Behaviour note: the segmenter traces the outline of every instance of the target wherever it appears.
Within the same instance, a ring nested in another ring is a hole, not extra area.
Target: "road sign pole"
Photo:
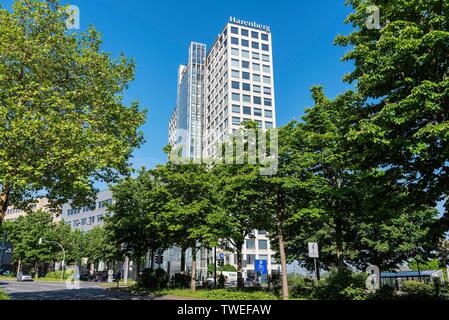
[[[218,248],[214,247],[214,288],[216,288],[217,284],[217,249]]]
[[[315,278],[316,284],[318,284],[319,278],[318,273],[317,260],[318,259],[314,258],[315,274]]]

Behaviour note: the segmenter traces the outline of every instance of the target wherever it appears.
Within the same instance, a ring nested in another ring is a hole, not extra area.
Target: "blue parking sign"
[[[268,274],[267,261],[268,260],[255,260],[255,272],[260,274],[261,275],[266,275]]]

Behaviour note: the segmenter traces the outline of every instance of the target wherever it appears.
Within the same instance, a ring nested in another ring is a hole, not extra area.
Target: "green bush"
[[[165,270],[161,269],[152,270],[150,269],[145,269],[140,277],[138,283],[138,285],[144,288],[151,290],[159,290],[167,288],[167,274]]]
[[[396,289],[390,286],[386,285],[384,286],[383,286],[378,290],[374,292],[368,294],[367,299],[370,300],[392,300],[397,299],[397,295],[395,290]]]
[[[293,280],[291,280],[292,290],[291,288],[290,294],[292,298],[305,299],[310,299],[312,298],[316,288],[314,280],[308,278],[302,277],[298,277]]]
[[[62,271],[58,270],[60,271],[48,272],[45,276],[45,278],[48,279],[61,279],[62,273]],[[71,269],[69,269],[64,271],[63,279],[66,280],[73,275],[74,271]]]
[[[191,279],[190,280],[190,275],[178,273],[174,275],[173,284],[173,288],[174,288],[180,289],[189,288]]]
[[[367,275],[363,273],[354,273],[346,268],[339,268],[331,271],[328,276],[320,281],[310,297],[314,299],[325,300],[362,300],[366,299],[365,288]]]
[[[218,278],[217,284],[217,288],[220,289],[226,288],[225,287],[225,278],[223,274],[220,274]]]
[[[436,297],[435,289],[433,285],[421,282],[415,281],[404,281],[401,285],[401,291],[404,295],[401,297],[408,299],[418,300],[422,300],[435,299]]]

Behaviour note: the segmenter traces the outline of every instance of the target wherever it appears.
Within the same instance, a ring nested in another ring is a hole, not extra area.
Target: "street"
[[[132,296],[123,292],[109,291],[95,283],[80,283],[80,289],[67,289],[65,282],[17,282],[13,280],[2,280],[0,282],[0,288],[10,295],[12,300],[153,300],[153,298],[149,297]]]

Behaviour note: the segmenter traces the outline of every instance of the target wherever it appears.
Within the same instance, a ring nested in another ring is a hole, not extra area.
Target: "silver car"
[[[17,275],[17,282],[20,282],[33,281],[31,274],[26,272],[19,272]]]

